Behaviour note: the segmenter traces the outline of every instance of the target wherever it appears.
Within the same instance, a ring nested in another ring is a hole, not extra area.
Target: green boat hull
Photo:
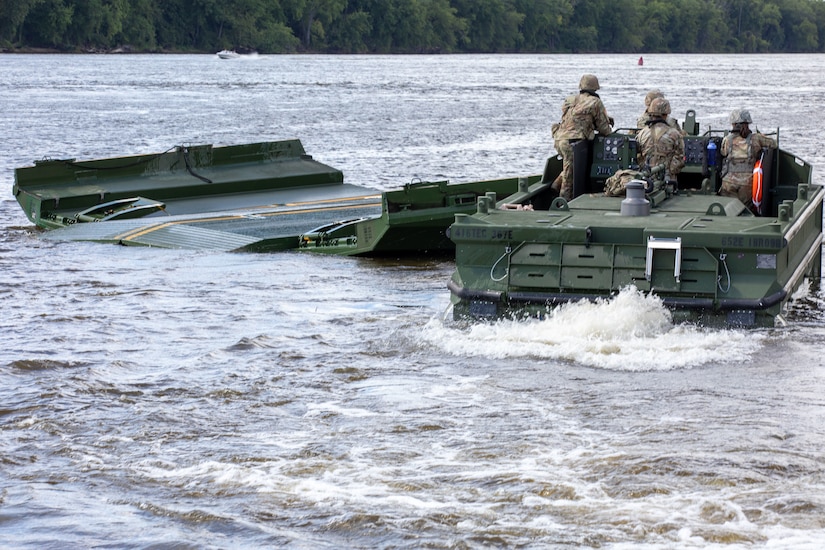
[[[317,228],[300,236],[300,250],[325,254],[365,256],[454,254],[455,246],[447,235],[447,229],[458,214],[470,214],[475,211],[478,198],[489,193],[508,195],[516,192],[520,185],[539,181],[540,176],[536,175],[530,177],[497,179],[460,184],[451,184],[446,181],[411,184],[399,190],[382,193],[382,211],[380,215],[341,222]]]

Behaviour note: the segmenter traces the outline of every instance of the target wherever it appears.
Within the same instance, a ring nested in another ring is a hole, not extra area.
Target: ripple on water
[[[538,321],[461,325],[440,320],[450,300],[445,286],[453,267],[447,259],[357,259],[292,254],[234,254],[51,242],[41,239],[11,196],[0,201],[0,256],[3,347],[0,351],[0,525],[20,547],[116,547],[469,548],[494,547],[715,548],[768,546],[819,549],[825,543],[822,463],[825,446],[822,298],[817,287],[795,295],[786,326],[766,331],[710,330],[674,324],[656,299],[628,291],[605,303],[569,305]],[[783,146],[815,164],[814,181],[822,181],[819,119],[809,115],[825,90],[823,56],[696,56],[654,55],[640,69],[634,56],[263,56],[249,64],[192,55],[4,57],[0,96],[6,133],[0,171],[11,190],[14,168],[45,156],[91,158],[157,152],[179,143],[229,144],[299,137],[312,157],[343,169],[347,181],[387,189],[418,179],[461,181],[538,173],[552,147],[546,128],[584,70],[599,74],[606,106],[623,127],[636,122],[646,89],[663,88],[678,116],[693,107],[702,123],[725,129],[730,108],[747,104],[762,130],[782,126]]]

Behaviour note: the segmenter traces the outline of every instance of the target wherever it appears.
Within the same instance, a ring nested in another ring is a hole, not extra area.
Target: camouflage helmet
[[[581,90],[594,92],[600,89],[600,85],[596,76],[591,74],[586,74],[581,77],[579,88]]]
[[[748,123],[748,124],[752,123],[751,115],[748,110],[742,109],[737,109],[732,111],[730,117],[730,124]]]
[[[670,104],[668,100],[661,97],[652,100],[648,109],[648,112],[653,115],[666,116],[671,113],[671,109]]]
[[[653,89],[648,92],[645,97],[644,101],[645,107],[649,107],[652,101],[657,98],[664,98],[664,94],[658,89]]]

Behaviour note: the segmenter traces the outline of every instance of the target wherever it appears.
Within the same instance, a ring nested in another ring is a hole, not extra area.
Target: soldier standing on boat
[[[652,100],[648,108],[649,119],[639,131],[637,136],[640,152],[640,163],[649,169],[664,164],[664,180],[675,185],[677,176],[685,164],[684,138],[681,131],[670,125],[668,120],[671,110],[668,100],[660,97]]]
[[[562,108],[562,121],[553,125],[552,134],[556,151],[562,156],[563,166],[560,178],[554,182],[553,187],[559,190],[561,196],[567,200],[573,200],[573,155],[572,142],[584,139],[592,140],[596,131],[603,135],[608,135],[612,133],[613,119],[608,116],[605,107],[597,93],[600,87],[597,77],[591,74],[586,74],[581,77],[579,86],[580,92],[565,99]]]
[[[730,119],[732,130],[724,138],[721,144],[720,153],[723,158],[722,183],[719,195],[737,198],[748,207],[752,209],[752,192],[753,172],[756,162],[760,160],[764,151],[777,148],[777,141],[758,132],[752,132],[749,128],[749,124],[753,122],[749,111],[744,109],[738,109],[731,112]]]

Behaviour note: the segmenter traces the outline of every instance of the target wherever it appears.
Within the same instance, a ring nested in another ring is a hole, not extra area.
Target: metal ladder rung
[[[675,250],[674,275],[676,282],[680,284],[682,250],[681,249],[681,237],[673,238],[657,238],[649,235],[647,246],[645,274],[646,281],[651,281],[653,268],[653,260],[654,250],[658,249]]]

